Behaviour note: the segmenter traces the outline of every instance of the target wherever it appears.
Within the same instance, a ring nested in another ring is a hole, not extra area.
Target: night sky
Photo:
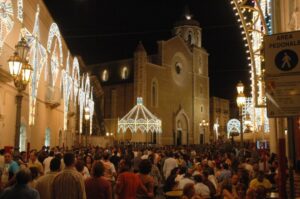
[[[154,54],[157,50],[157,41],[170,39],[172,35],[172,29],[175,22],[182,17],[184,7],[188,5],[192,14],[194,19],[198,20],[202,29],[202,44],[209,54],[210,95],[234,100],[236,96],[236,91],[235,87],[239,80],[242,80],[246,86],[246,92],[249,92],[250,82],[249,69],[246,62],[245,48],[241,38],[240,30],[231,7],[229,0],[151,0],[44,0],[49,10],[57,24],[73,55],[81,55],[87,65],[105,62],[120,59],[131,58],[138,42],[142,41],[148,54]]]

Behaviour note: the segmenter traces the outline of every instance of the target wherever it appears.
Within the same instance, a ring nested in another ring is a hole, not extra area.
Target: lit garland
[[[84,76],[81,81],[81,87],[79,89],[79,123],[80,121],[79,128],[79,132],[81,135],[82,131],[82,128],[83,116],[85,105],[85,99],[84,84]]]
[[[33,125],[35,123],[36,103],[37,94],[40,77],[42,71],[44,67],[47,63],[47,54],[46,50],[42,45],[39,40],[40,36],[39,23],[39,5],[37,5],[37,9],[35,17],[35,21],[32,35],[28,32],[30,31],[26,31],[25,37],[30,47],[29,56],[29,61],[32,66],[33,66],[33,70],[32,79],[29,85],[29,94],[30,92],[29,99],[29,125]]]
[[[14,24],[14,12],[13,5],[11,1],[12,0],[0,0],[0,11],[1,9],[0,16],[0,52],[1,52],[4,42],[9,33],[12,31]]]
[[[138,97],[136,106],[133,107],[122,119],[118,120],[118,133],[123,132],[124,134],[128,128],[131,132],[136,133],[139,129],[142,133],[146,132],[146,133],[150,131],[150,132],[155,133],[153,132],[161,133],[161,120],[160,120],[155,116],[143,105],[143,101],[142,98]]]
[[[63,91],[64,103],[64,130],[68,129],[67,128],[67,122],[68,118],[67,117],[69,109],[69,104],[72,87],[72,79],[70,75],[69,67],[70,68],[69,64],[70,65],[69,61],[70,57],[70,53],[68,51],[68,54],[66,62],[66,69],[62,71],[62,81],[61,79]]]
[[[73,62],[72,81],[73,79],[73,95],[70,96],[73,97],[74,105],[76,105],[78,94],[80,83],[80,72],[79,65],[77,57],[74,57]]]
[[[240,128],[241,126],[240,121],[236,119],[232,119],[228,121],[227,125],[227,129],[228,135],[227,133],[227,138],[229,138],[230,134],[233,133],[239,133],[240,135],[241,128]]]
[[[264,76],[263,61],[262,49],[263,49],[263,36],[272,30],[271,25],[271,0],[231,0],[235,14],[240,25],[242,37],[245,42],[246,51],[248,58],[250,68],[252,93],[251,106],[249,104],[246,111],[250,113],[249,114],[252,122],[256,129],[257,130],[262,129],[258,127],[264,126],[264,132],[268,132],[270,130],[265,126],[269,124],[267,118],[265,118],[266,113],[265,100],[265,92],[263,76]]]
[[[91,88],[91,92],[89,100],[89,104],[90,116],[90,134],[92,134],[92,126],[93,122],[94,108],[93,93],[93,88]]]
[[[19,22],[23,23],[23,0],[18,0],[17,4],[18,8],[18,13],[17,18],[21,21]]]
[[[60,32],[58,27],[56,23],[52,23],[50,27],[48,39],[47,44],[47,50],[50,54],[51,53],[51,59],[50,70],[52,78],[52,86],[55,86],[56,81],[59,69],[62,64],[63,66],[63,57],[62,44]],[[52,47],[52,43],[54,39],[55,36],[57,39],[54,45],[54,47],[52,53],[51,52]],[[57,51],[57,44],[58,42],[59,53]],[[49,74],[45,73],[47,80],[48,75]],[[58,54],[59,54],[59,58],[58,59]]]

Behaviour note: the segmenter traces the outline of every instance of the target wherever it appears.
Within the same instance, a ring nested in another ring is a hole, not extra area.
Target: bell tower
[[[180,36],[187,44],[190,47],[196,46],[200,48],[202,47],[202,43],[201,39],[202,35],[202,31],[200,27],[200,25],[198,21],[193,19],[193,15],[191,14],[189,9],[187,5],[184,10],[184,12],[181,18],[181,20],[177,21],[174,25],[174,29],[173,34],[176,35]]]

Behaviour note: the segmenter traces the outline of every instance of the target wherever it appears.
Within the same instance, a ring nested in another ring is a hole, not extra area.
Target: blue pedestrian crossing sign
[[[264,36],[264,45],[265,75],[270,76],[274,76],[291,74],[300,73],[300,31],[296,31],[292,32],[288,32]]]
[[[293,69],[297,66],[298,62],[298,58],[297,53],[292,50],[286,49],[285,49],[281,51],[275,56],[275,61],[276,67],[280,70],[285,71],[289,71]]]

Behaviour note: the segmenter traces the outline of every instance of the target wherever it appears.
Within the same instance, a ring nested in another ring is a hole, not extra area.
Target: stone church
[[[133,58],[122,60],[118,60],[94,65],[93,69],[99,76],[104,93],[102,104],[102,108],[105,124],[106,131],[113,136],[114,141],[146,142],[150,142],[158,144],[169,144],[181,145],[196,144],[208,142],[209,138],[209,127],[204,127],[200,125],[201,121],[209,121],[209,88],[208,65],[208,53],[202,46],[202,33],[198,22],[191,17],[187,11],[183,18],[174,24],[173,37],[165,41],[158,41],[157,55],[149,55],[141,42],[137,46]],[[135,133],[125,132],[117,133],[117,127],[118,119],[120,119],[134,107],[137,97],[142,97],[144,105],[155,115],[162,121],[162,133],[152,133],[143,134],[139,131]]]

